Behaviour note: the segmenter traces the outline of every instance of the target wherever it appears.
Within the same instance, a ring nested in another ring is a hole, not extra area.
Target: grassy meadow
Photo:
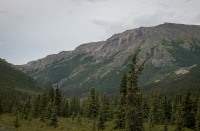
[[[47,125],[47,124],[42,122],[38,119],[34,119],[30,120],[19,119],[19,125],[21,125],[17,128],[14,127],[14,122],[15,118],[16,117],[11,114],[2,114],[4,115],[0,115],[0,131],[93,131],[94,129],[94,121],[91,120],[87,118],[81,118],[81,124],[77,124],[76,121],[76,119],[72,120],[72,118],[59,118],[58,127],[55,128]],[[104,131],[113,131],[114,129],[114,126],[113,121],[108,121],[107,123],[106,121],[105,127],[106,127]],[[164,131],[164,125],[156,125],[150,130],[153,131]],[[168,131],[175,131],[176,127],[177,126],[167,125]],[[144,126],[144,130],[146,131],[150,131],[148,124],[149,123],[145,123]],[[194,130],[184,128],[183,131],[192,131]],[[114,130],[116,131],[124,131],[122,130]],[[96,129],[97,131],[97,128]]]

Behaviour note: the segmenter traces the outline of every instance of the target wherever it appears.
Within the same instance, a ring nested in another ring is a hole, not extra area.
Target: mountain
[[[56,84],[60,85],[61,88],[66,96],[77,95],[85,96],[92,86],[102,92],[112,93],[117,91],[122,76],[127,70],[129,61],[133,54],[137,53],[138,55],[137,63],[138,65],[146,61],[144,70],[142,74],[139,78],[139,84],[145,91],[148,86],[157,85],[160,83],[165,83],[165,85],[172,83],[174,80],[183,79],[183,77],[190,75],[191,71],[195,72],[200,69],[200,26],[196,25],[189,25],[169,23],[165,23],[160,25],[152,27],[142,27],[130,30],[114,35],[105,41],[87,43],[79,46],[74,51],[65,51],[45,57],[36,61],[31,61],[24,65],[17,66],[17,68],[21,70],[35,79],[40,81],[49,86]],[[200,80],[199,76],[193,75],[196,80]],[[169,88],[165,87],[165,91]]]
[[[37,94],[42,91],[43,91],[42,86],[36,82],[35,81],[34,79],[20,71],[14,68],[13,65],[10,64],[5,61],[6,60],[0,59],[0,75],[1,73],[0,80],[0,95],[1,99],[6,98],[4,97],[9,97],[10,99],[18,97],[24,98],[31,95],[36,94]]]

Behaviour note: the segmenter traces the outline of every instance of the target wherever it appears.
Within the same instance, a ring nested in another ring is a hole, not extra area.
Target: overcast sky
[[[14,64],[22,64],[44,57],[49,54],[53,54],[65,50],[72,50],[79,45],[83,43],[105,40],[114,34],[122,32],[128,29],[137,28],[141,26],[153,26],[167,22],[200,25],[200,0],[0,0],[0,57]]]

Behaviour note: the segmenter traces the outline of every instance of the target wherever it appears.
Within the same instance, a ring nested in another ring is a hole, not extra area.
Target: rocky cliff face
[[[138,55],[138,64],[139,64],[146,60],[145,69],[142,76],[140,78],[140,85],[146,85],[153,82],[164,79],[167,74],[175,71],[182,67],[188,67],[195,64],[200,65],[200,26],[166,23],[153,27],[143,27],[131,30],[128,30],[122,33],[116,34],[105,41],[83,44],[72,51],[64,51],[57,54],[51,55],[39,60],[30,62],[25,65],[17,67],[26,73],[48,85],[59,84],[66,94],[66,95],[70,95],[70,93],[82,95],[92,87],[94,87],[104,92],[112,92],[116,91],[122,74],[127,71],[127,66],[130,59],[131,55],[137,53]]]

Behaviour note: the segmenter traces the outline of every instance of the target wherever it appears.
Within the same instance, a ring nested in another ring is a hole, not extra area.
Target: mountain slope
[[[41,85],[37,84],[32,78],[25,74],[21,71],[17,70],[4,60],[0,59],[0,75],[1,73],[0,80],[0,94],[1,98],[7,97],[11,98],[12,95],[12,98],[19,97],[26,97],[33,94],[36,94],[42,91]]]
[[[105,41],[82,44],[73,51],[64,51],[58,54],[51,55],[37,61],[32,61],[25,65],[18,66],[17,67],[34,78],[43,82],[47,85],[59,84],[67,96],[74,95],[85,95],[90,88],[94,87],[103,92],[112,93],[118,90],[118,87],[122,74],[127,71],[129,61],[132,55],[133,54],[138,53],[138,59],[137,63],[139,64],[146,60],[144,71],[139,80],[139,86],[145,86],[150,85],[158,81],[162,82],[162,80],[168,79],[169,74],[181,68],[195,65],[199,66],[200,62],[200,26],[192,25],[175,24],[171,23],[167,23],[153,27],[141,27],[136,29],[130,30],[114,35]],[[200,68],[194,68],[195,70]]]

